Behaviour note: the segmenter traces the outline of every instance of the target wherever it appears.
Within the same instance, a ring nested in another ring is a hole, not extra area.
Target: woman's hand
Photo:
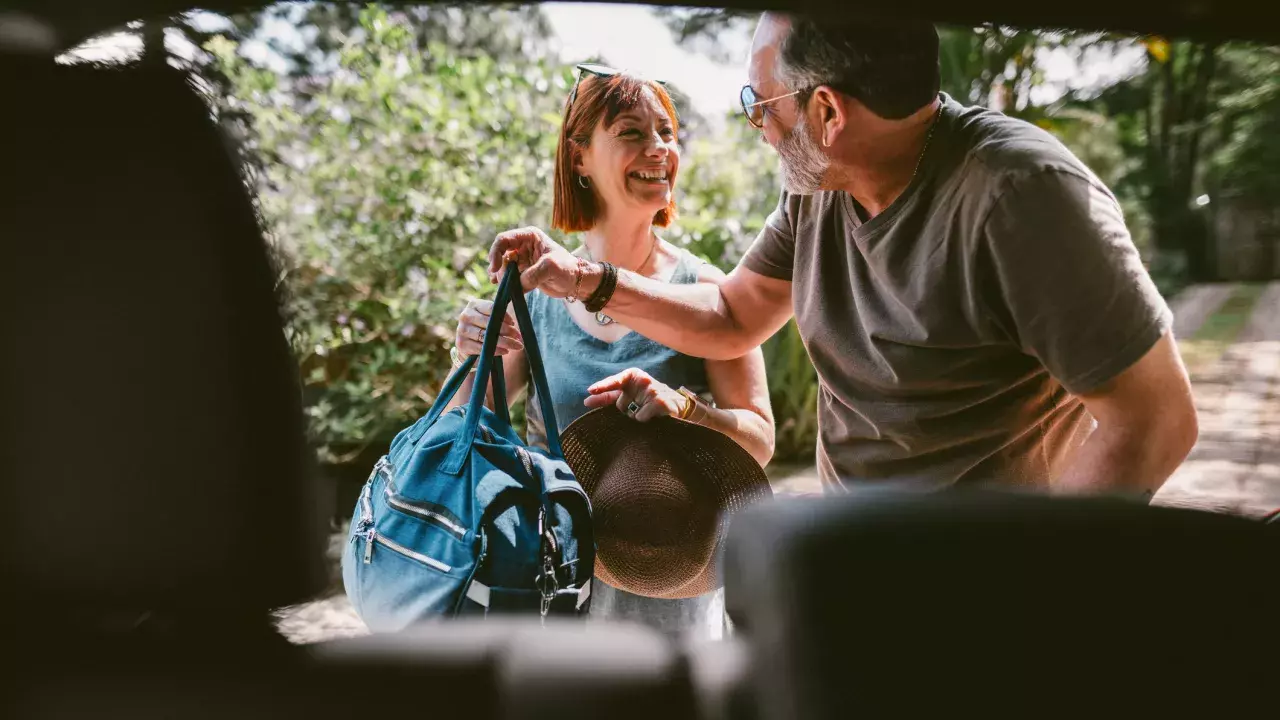
[[[641,422],[664,416],[679,417],[689,401],[683,394],[656,380],[639,368],[631,368],[602,380],[588,388],[589,395],[584,402],[590,408],[606,407],[612,404],[624,413]],[[640,408],[633,414],[628,410],[633,401]]]
[[[579,286],[579,259],[535,226],[503,232],[496,237],[489,255],[491,280],[496,283],[501,279],[504,263],[513,258],[521,271],[521,286],[526,291],[536,289],[553,298],[563,298],[574,294],[576,285],[580,297],[585,297],[598,286],[599,273],[584,269],[582,281]]]
[[[458,316],[458,324],[455,335],[455,343],[461,356],[479,355],[482,351],[485,332],[492,314],[493,302],[484,300],[471,300]],[[512,315],[506,314],[503,319],[501,335],[498,341],[497,354],[503,355],[523,349],[523,343],[516,323]]]

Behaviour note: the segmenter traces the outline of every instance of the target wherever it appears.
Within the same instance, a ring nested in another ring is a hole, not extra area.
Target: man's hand
[[[602,277],[599,268],[590,266],[583,269],[581,283],[578,283],[579,259],[536,227],[528,227],[502,233],[496,236],[489,255],[489,271],[491,280],[496,283],[500,280],[504,263],[513,258],[521,271],[521,285],[524,290],[538,289],[550,297],[563,298],[575,293],[575,286],[579,297],[585,297],[593,293]]]

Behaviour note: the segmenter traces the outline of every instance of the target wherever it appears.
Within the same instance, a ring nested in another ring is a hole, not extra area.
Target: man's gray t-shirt
[[[1072,451],[1086,439],[1095,424],[1077,395],[1093,392],[1141,358],[1170,327],[1172,316],[1141,262],[1115,199],[1102,182],[1050,134],[1030,124],[984,109],[963,107],[943,94],[943,109],[916,177],[898,201],[868,222],[861,222],[852,197],[841,191],[802,196],[785,193],[743,261],[746,268],[770,277],[791,280],[796,323],[820,378],[818,468],[825,484],[851,486],[879,481],[925,488],[984,482],[1045,488],[1061,472]]]

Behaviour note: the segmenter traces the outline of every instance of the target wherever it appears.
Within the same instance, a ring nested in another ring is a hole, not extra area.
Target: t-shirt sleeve
[[[792,280],[795,248],[795,229],[792,214],[789,208],[791,204],[789,194],[784,190],[780,195],[778,204],[768,217],[763,228],[743,258],[742,264],[748,269],[765,276],[788,281]]]
[[[1039,359],[1047,369],[1069,392],[1079,395],[1093,391],[1132,365],[1150,350],[1172,324],[1172,314],[1146,270],[1124,222],[1123,214],[1115,198],[1095,180],[1066,171],[1043,171],[1008,179],[987,218],[981,243],[992,268],[992,286],[985,289],[1023,350]]]

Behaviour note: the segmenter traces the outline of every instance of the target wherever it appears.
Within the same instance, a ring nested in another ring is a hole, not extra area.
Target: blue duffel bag
[[[563,458],[551,396],[515,264],[509,264],[498,289],[481,356],[468,358],[449,378],[427,414],[395,437],[388,452],[375,466],[356,504],[342,561],[344,587],[354,607],[369,628],[376,632],[395,631],[422,621],[459,615],[501,613],[576,615],[588,612],[595,551],[589,500]],[[514,307],[533,384],[546,422],[548,453],[527,447],[513,430],[509,416],[501,358],[494,353],[508,306]],[[478,362],[469,405],[443,411]],[[494,411],[484,405],[486,384],[493,382]]]

